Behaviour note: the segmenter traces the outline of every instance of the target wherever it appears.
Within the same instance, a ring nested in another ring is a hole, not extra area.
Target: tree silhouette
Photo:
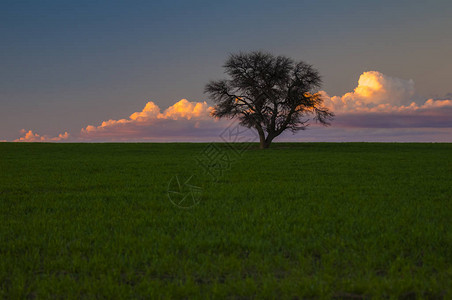
[[[217,81],[210,81],[205,88],[205,92],[215,104],[212,116],[219,118],[237,118],[243,126],[256,129],[260,138],[260,149],[268,148],[275,137],[287,130],[294,132],[306,129],[310,120],[307,116],[312,116],[315,121],[327,126],[335,115],[323,106],[323,100],[317,90],[321,84],[320,74],[312,66],[301,61],[296,63],[291,59],[284,56],[278,56],[258,51],[249,53],[232,54],[224,65],[225,73],[231,78]]]

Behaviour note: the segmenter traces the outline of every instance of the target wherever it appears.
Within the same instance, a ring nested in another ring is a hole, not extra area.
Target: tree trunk
[[[273,140],[276,136],[276,135],[270,133],[269,135],[268,133],[266,140],[265,138],[264,146],[265,150],[267,147],[268,149]]]
[[[260,148],[261,149],[265,149],[269,148],[271,141],[270,143],[266,141],[265,141],[261,143]]]
[[[265,133],[264,132],[260,133],[259,131],[260,143],[260,149],[265,149],[269,148],[270,145],[272,141],[276,136],[275,134],[271,134],[271,133],[266,136],[268,137],[265,137]]]
[[[269,147],[266,144],[266,140],[264,132],[259,131],[260,145],[260,149],[264,149]]]

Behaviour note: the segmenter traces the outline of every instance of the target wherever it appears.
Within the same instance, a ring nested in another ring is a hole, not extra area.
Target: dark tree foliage
[[[257,52],[232,54],[224,65],[225,73],[231,78],[217,81],[211,81],[205,86],[205,91],[216,105],[212,115],[218,118],[236,118],[240,120],[240,124],[249,128],[255,128],[260,136],[260,148],[268,148],[274,138],[286,130],[296,131],[306,129],[310,120],[309,115],[314,120],[324,125],[328,125],[334,114],[323,106],[323,100],[317,91],[321,84],[320,74],[310,65],[303,62],[295,62],[289,58],[256,51]]]

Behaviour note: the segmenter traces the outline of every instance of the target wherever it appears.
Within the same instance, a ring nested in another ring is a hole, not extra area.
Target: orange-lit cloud
[[[208,106],[207,102],[191,102],[185,99],[182,99],[162,112],[158,106],[150,100],[141,111],[134,112],[127,118],[103,121],[98,125],[89,125],[81,129],[80,133],[70,135],[66,132],[55,137],[52,137],[35,133],[31,130],[21,130],[23,136],[13,141],[16,142],[47,142],[70,141],[142,141],[177,140],[195,141],[200,138],[213,137],[217,136],[224,123],[213,119],[210,115],[213,107]]]
[[[81,140],[149,140],[151,139],[156,140],[167,137],[176,137],[182,139],[193,136],[193,130],[201,132],[211,129],[214,121],[210,116],[210,113],[213,108],[208,106],[206,102],[191,102],[185,99],[183,99],[168,108],[162,113],[159,107],[154,102],[148,102],[142,111],[132,113],[127,119],[111,120],[105,121],[97,126],[89,125],[81,130],[80,137]]]
[[[430,99],[422,101],[414,101],[415,96],[414,82],[411,80],[406,80],[387,76],[379,72],[373,71],[365,72],[359,78],[357,86],[353,92],[347,93],[342,96],[335,96],[331,97],[324,91],[320,91],[325,101],[325,105],[336,113],[335,126],[370,128],[427,128],[431,127],[442,128],[452,127],[452,100],[445,99],[439,100]]]
[[[56,137],[50,137],[46,135],[42,136],[36,133],[33,133],[32,130],[27,131],[23,129],[22,128],[21,133],[26,135],[15,140],[13,141],[16,142],[54,142],[66,140],[70,137],[69,133],[65,132],[64,134],[60,134]]]
[[[327,93],[322,90],[326,105],[333,109],[335,112],[352,111],[360,111],[379,106],[397,106],[410,104],[415,93],[414,83],[413,80],[405,80],[388,76],[376,71],[363,72],[358,80],[358,84],[354,91],[347,93],[342,96],[337,96],[329,97]]]
[[[165,111],[159,118],[171,119],[175,120],[180,119],[185,119],[189,120],[193,118],[196,119],[206,119],[210,118],[210,114],[214,107],[209,107],[206,102],[190,102],[185,99],[183,99],[171,106],[167,109]]]

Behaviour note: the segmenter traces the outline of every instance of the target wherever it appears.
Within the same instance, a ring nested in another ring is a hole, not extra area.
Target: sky
[[[97,141],[201,141],[219,140],[219,134],[232,122],[214,120],[208,116],[213,104],[202,91],[209,80],[225,78],[222,65],[230,54],[244,51],[261,50],[307,62],[318,69],[323,78],[321,90],[326,103],[337,115],[331,126],[326,128],[314,125],[297,135],[285,134],[278,140],[303,141],[339,141],[452,142],[452,0],[415,1],[356,1],[352,0],[334,1],[106,1],[15,1],[2,0],[0,6],[0,141],[92,142]]]

